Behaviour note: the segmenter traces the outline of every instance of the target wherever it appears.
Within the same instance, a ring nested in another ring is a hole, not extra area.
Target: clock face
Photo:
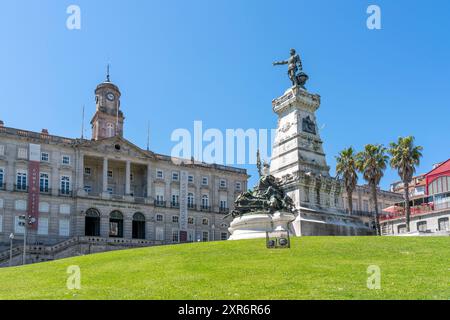
[[[114,101],[115,97],[115,95],[114,94],[110,92],[110,94],[109,92],[106,96],[108,100],[113,101]]]

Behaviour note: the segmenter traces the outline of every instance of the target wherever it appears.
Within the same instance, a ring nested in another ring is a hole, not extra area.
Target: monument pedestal
[[[230,225],[229,231],[231,235],[228,240],[237,240],[261,238],[266,238],[266,232],[272,232],[282,229],[290,232],[291,235],[294,235],[291,223],[295,218],[293,214],[288,212],[275,212],[274,215],[262,212],[260,213],[250,214],[235,218]]]

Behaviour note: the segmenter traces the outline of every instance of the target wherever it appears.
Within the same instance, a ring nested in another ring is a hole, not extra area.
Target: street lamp
[[[12,232],[9,237],[10,241],[10,256],[9,265],[11,268],[12,264],[13,248],[13,246],[14,235]]]

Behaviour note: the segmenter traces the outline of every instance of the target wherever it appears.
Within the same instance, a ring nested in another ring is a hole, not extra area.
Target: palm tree
[[[386,154],[386,148],[381,145],[373,145],[369,144],[365,146],[364,151],[358,153],[356,157],[356,165],[358,170],[363,174],[363,178],[368,182],[371,194],[371,198],[375,211],[375,217],[376,229],[377,235],[381,235],[379,220],[378,208],[377,193],[377,188],[383,175],[386,168],[389,157]]]
[[[349,148],[342,150],[336,158],[337,163],[336,166],[336,173],[338,177],[343,179],[345,188],[347,195],[348,206],[350,214],[353,214],[352,194],[356,187],[357,181],[358,180],[355,155],[353,148],[349,146]]]
[[[409,185],[411,182],[417,166],[420,164],[420,159],[422,155],[421,151],[424,149],[420,146],[414,146],[414,136],[403,137],[399,137],[397,143],[393,142],[390,145],[389,153],[391,154],[390,164],[393,169],[397,169],[399,175],[404,185],[404,193],[406,213],[406,223],[407,231],[410,232],[410,215],[409,190]]]

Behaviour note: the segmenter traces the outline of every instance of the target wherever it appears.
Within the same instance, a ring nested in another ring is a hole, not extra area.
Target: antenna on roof
[[[147,132],[147,151],[149,151],[150,137],[150,121],[148,121]]]
[[[108,62],[107,67],[107,74],[106,81],[109,82],[110,82],[110,65]]]
[[[84,139],[84,119],[85,109],[85,105],[83,105],[82,108],[82,117],[81,132],[81,139]]]

